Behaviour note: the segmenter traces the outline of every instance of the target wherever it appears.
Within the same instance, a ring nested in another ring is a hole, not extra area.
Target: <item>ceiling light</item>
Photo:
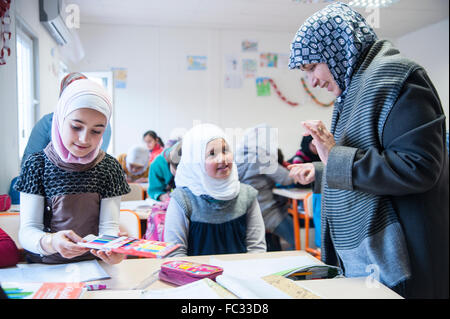
[[[363,8],[378,8],[387,7],[393,4],[399,0],[350,0],[348,4],[349,6]]]

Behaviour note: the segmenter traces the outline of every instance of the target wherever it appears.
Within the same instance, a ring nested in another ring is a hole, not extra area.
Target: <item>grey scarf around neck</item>
[[[403,231],[389,196],[383,196],[360,192],[335,185],[328,185],[325,169],[322,182],[322,257],[325,262],[336,252],[348,277],[367,276],[374,272],[379,276],[378,280],[391,288],[410,277],[409,258]],[[346,96],[341,105],[336,105],[333,113],[331,131],[338,146],[345,146],[363,150],[374,147],[382,152],[382,145],[384,125],[405,81],[411,73],[421,67],[402,56],[388,41],[377,41],[373,45],[352,77]]]

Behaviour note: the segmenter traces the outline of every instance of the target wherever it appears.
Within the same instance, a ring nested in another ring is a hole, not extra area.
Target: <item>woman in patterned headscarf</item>
[[[303,184],[314,182],[315,192],[322,192],[322,259],[328,264],[340,264],[348,277],[374,275],[383,283],[406,297],[415,298],[448,298],[449,249],[448,158],[445,143],[445,117],[435,88],[422,67],[402,56],[388,41],[380,40],[362,16],[346,5],[338,2],[328,6],[308,18],[295,35],[292,45],[290,69],[299,68],[307,73],[312,85],[327,89],[337,96],[330,132],[321,121],[303,121],[306,133],[311,135],[321,160],[315,163],[291,165],[291,177]]]

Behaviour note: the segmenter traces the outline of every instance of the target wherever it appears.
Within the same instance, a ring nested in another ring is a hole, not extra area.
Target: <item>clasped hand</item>
[[[311,135],[313,138],[312,142],[315,147],[320,158],[322,162],[326,165],[328,161],[329,154],[331,150],[336,144],[333,136],[330,131],[328,131],[323,122],[319,120],[311,120],[309,121],[301,122],[306,131],[304,135]],[[294,179],[295,182],[305,185],[312,183],[315,179],[315,169],[313,163],[306,163],[302,164],[294,164],[287,167],[290,171],[289,176]]]

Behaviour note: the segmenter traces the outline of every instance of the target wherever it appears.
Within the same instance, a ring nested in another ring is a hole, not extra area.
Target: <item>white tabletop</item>
[[[225,261],[258,259],[265,258],[279,258],[291,256],[307,256],[316,262],[320,262],[305,251],[279,251],[254,254],[234,254],[207,256],[198,256],[158,259],[131,259],[125,260],[116,265],[108,265],[101,261],[100,264],[111,277],[112,279],[92,282],[88,282],[91,284],[106,284],[109,289],[98,291],[89,291],[84,294],[82,298],[91,299],[116,299],[139,298],[139,290],[131,290],[150,275],[160,268],[161,263],[171,260],[188,260],[203,263],[210,263],[211,258],[220,259]],[[402,298],[400,296],[382,284],[368,280],[364,277],[359,278],[348,278],[298,281],[294,282],[323,298],[381,298],[387,299],[396,298]],[[173,288],[176,286],[158,280],[149,287],[150,290],[156,290],[168,288]]]
[[[159,201],[154,200],[150,198],[143,200],[125,201],[121,201],[120,205],[120,209],[128,209],[133,211],[137,213],[140,219],[147,219],[153,205]]]

